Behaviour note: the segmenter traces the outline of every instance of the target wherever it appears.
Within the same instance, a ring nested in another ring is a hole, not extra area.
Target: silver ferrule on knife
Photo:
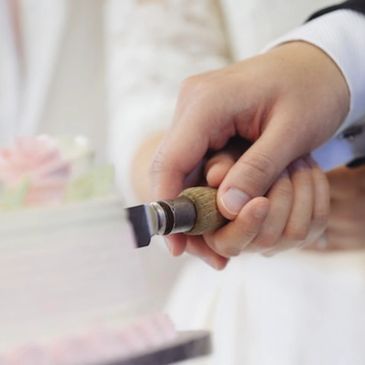
[[[217,204],[217,190],[206,186],[186,188],[176,199],[159,201],[133,207],[127,208],[127,213],[129,220],[132,225],[137,247],[144,247],[149,245],[152,236],[157,235],[166,235],[174,233],[184,233],[190,235],[201,235],[209,232],[213,232],[223,226],[227,221],[219,212]]]
[[[136,207],[128,208],[128,213],[129,219],[132,224],[138,247],[143,247],[148,245],[152,236],[157,235],[166,235],[174,233],[188,232],[194,227],[196,220],[196,210],[193,202],[189,199],[183,196],[172,200],[159,201],[137,206]]]

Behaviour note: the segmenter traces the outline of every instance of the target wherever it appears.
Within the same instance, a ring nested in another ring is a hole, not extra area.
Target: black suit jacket
[[[335,5],[322,9],[310,16],[309,20],[313,19],[330,12],[337,10],[344,9],[348,9],[356,11],[364,14],[365,16],[365,0],[349,0],[336,5]]]

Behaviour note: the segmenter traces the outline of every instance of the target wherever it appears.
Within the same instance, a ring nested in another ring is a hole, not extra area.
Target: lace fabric
[[[175,102],[180,84],[184,78],[197,73],[225,66],[229,61],[229,55],[219,12],[214,2],[209,0],[124,1],[111,1],[107,5],[106,13],[107,59],[107,80],[109,95],[109,108],[111,120],[110,135],[110,156],[119,156],[123,153],[124,159],[115,158],[118,179],[129,197],[133,195],[126,178],[129,174],[130,162],[137,146],[148,134],[164,129],[171,123]]]

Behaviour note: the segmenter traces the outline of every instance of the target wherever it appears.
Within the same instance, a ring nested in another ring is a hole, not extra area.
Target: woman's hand
[[[312,247],[332,250],[365,249],[365,167],[360,167],[353,169],[343,167],[332,171],[327,174],[330,183],[331,195],[331,212],[329,217],[328,228],[324,237]]]

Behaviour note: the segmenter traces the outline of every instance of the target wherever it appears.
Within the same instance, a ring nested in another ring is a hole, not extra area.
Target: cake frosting
[[[41,342],[33,341],[32,343],[24,344],[9,351],[3,353],[0,359],[0,365],[77,365],[100,364],[115,361],[119,361],[168,343],[176,338],[176,332],[171,320],[165,315],[160,313],[156,313],[139,319],[124,327],[112,326],[100,326],[83,333],[47,342]]]
[[[105,195],[112,190],[114,177],[111,166],[104,164],[95,165],[93,151],[87,139],[81,136],[75,137],[60,137],[56,138],[46,135],[31,137],[19,137],[12,146],[0,149],[0,209],[10,209],[34,206],[56,205],[69,201],[90,199],[96,196]]]
[[[24,365],[28,364],[47,365],[85,364],[114,357],[121,358],[173,337],[174,331],[170,321],[160,313],[149,315],[156,311],[148,301],[151,297],[144,273],[143,266],[135,249],[132,230],[125,216],[123,201],[109,189],[111,177],[108,168],[93,166],[91,154],[82,146],[72,150],[73,142],[61,143],[48,137],[19,139],[14,146],[0,151],[0,179],[2,186],[0,193],[0,294],[1,301],[0,320],[0,365]]]

